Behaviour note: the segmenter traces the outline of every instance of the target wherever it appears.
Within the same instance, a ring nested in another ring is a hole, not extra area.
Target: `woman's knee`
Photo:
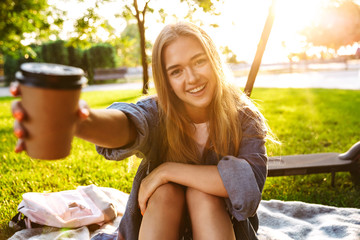
[[[191,206],[193,204],[198,208],[204,206],[205,209],[209,209],[210,211],[209,207],[221,208],[225,208],[225,206],[223,198],[219,197],[197,190],[193,188],[187,188],[186,193],[186,198],[187,204]],[[201,203],[201,206],[199,206],[199,203]]]
[[[183,187],[177,184],[172,183],[167,183],[158,187],[150,198],[148,204],[154,204],[162,206],[166,206],[171,205],[169,206],[184,205],[185,203],[185,195]]]
[[[188,188],[186,192],[186,197],[193,233],[193,239],[235,239],[233,227],[231,222],[230,217],[226,209],[225,201],[222,198],[196,190],[197,189]]]
[[[146,211],[143,216],[140,228],[139,239],[178,239],[179,231],[181,224],[182,219],[185,208],[185,195],[183,187],[176,184],[169,183],[158,187],[150,198],[148,204]]]

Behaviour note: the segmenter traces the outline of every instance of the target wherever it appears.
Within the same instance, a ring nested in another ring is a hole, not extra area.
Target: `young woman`
[[[118,239],[256,239],[258,220],[256,214],[267,173],[267,159],[265,145],[267,129],[263,117],[252,103],[241,91],[227,83],[220,57],[212,40],[202,29],[190,23],[179,23],[164,27],[153,46],[152,67],[157,96],[149,97],[135,104],[115,103],[105,110],[91,110],[82,102],[79,113],[82,120],[78,122],[76,135],[97,145],[97,151],[108,159],[121,160],[135,154],[143,158],[136,175],[125,213],[120,224]],[[22,138],[26,137],[23,132],[15,151],[25,150]],[[22,112],[21,102],[13,104],[13,113]],[[15,132],[24,131],[20,121],[16,121]]]

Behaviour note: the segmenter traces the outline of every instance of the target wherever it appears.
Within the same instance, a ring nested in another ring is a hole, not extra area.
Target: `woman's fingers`
[[[24,128],[22,127],[21,123],[17,120],[15,120],[14,125],[14,134],[18,139],[18,140],[15,147],[15,152],[18,153],[25,150],[25,144],[24,139],[26,136],[26,132]]]
[[[144,193],[145,190],[143,184],[141,184],[139,191],[138,202],[140,210],[142,215],[144,215],[146,209],[147,201],[147,200]]]
[[[90,108],[86,102],[87,101],[81,100],[79,102],[79,109],[78,114],[80,118],[80,119],[84,120],[88,118],[90,114]]]
[[[12,82],[10,86],[9,90],[12,96],[16,97],[21,95],[19,84],[18,82]]]
[[[18,153],[25,150],[25,145],[24,138],[25,138],[27,134],[25,129],[24,128],[21,123],[25,118],[26,116],[25,111],[22,106],[20,101],[13,101],[11,107],[12,114],[15,119],[14,124],[14,134],[18,139],[17,143],[15,147],[15,152]]]
[[[26,131],[23,127],[21,123],[17,120],[15,120],[14,123],[14,133],[17,138],[21,138],[21,139],[26,137]]]
[[[22,106],[20,101],[13,101],[11,105],[11,109],[13,117],[18,121],[20,122],[24,120],[25,118],[25,111]]]
[[[138,202],[140,210],[142,215],[144,215],[145,211],[146,211],[148,202],[150,198],[156,189],[157,187],[153,182],[153,176],[149,175],[143,179],[140,185],[140,187],[138,197]]]
[[[88,118],[90,114],[89,110],[84,108],[85,109],[79,109],[79,110],[78,114],[81,119],[84,120]]]
[[[15,147],[15,152],[17,153],[21,152],[25,150],[25,143],[23,139],[21,137],[20,140],[19,138]]]
[[[145,213],[147,206],[147,204],[149,200],[158,187],[168,182],[168,181],[164,174],[163,174],[166,169],[167,164],[161,164],[160,166],[155,169],[141,181],[138,197],[138,202],[140,210],[143,216],[144,212]]]
[[[25,113],[24,109],[23,109],[20,101],[13,101],[12,104],[11,108],[13,117],[15,118],[14,125],[14,133],[17,138],[21,139],[26,137],[26,132],[24,128],[21,123],[25,118]]]

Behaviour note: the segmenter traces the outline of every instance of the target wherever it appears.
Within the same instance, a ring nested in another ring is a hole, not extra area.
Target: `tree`
[[[223,47],[222,47],[219,49],[223,52],[222,53],[226,58],[226,62],[229,63],[239,63],[239,60],[238,62],[237,57],[235,53],[227,46]]]
[[[125,5],[125,10],[122,14],[125,18],[129,19],[129,16],[133,16],[137,21],[138,28],[140,36],[141,61],[143,69],[143,86],[142,93],[145,94],[148,92],[148,84],[149,80],[148,71],[148,62],[146,50],[145,25],[145,18],[146,14],[150,12],[151,14],[155,10],[148,6],[151,0],[146,0],[143,5],[144,6],[139,6],[138,0],[132,0],[132,2]],[[208,12],[215,13],[215,9],[212,0],[179,0],[182,2],[187,1],[189,8],[188,17],[192,18],[191,17],[194,12],[198,10],[197,6],[201,8],[204,12]],[[164,18],[165,11],[163,9],[159,9],[159,14]],[[213,0],[218,1],[220,0]]]
[[[308,42],[315,46],[322,46],[337,51],[342,46],[351,45],[356,42],[360,41],[360,6],[351,0],[339,1],[332,1],[329,5],[324,7],[322,11],[320,12],[312,25],[305,28],[301,33],[301,34],[305,36]]]
[[[89,83],[94,83],[94,72],[96,68],[111,68],[115,67],[115,50],[113,46],[107,43],[100,43],[93,45],[91,48],[87,49],[84,53],[84,60],[83,65],[85,66],[88,77]]]
[[[57,41],[46,42],[48,43],[43,43],[41,46],[41,53],[42,61],[49,63],[54,63],[58,64],[69,65],[69,61],[68,50],[65,45],[66,45],[66,42],[62,40],[55,40]]]
[[[50,27],[49,18],[53,23],[51,24],[62,25],[62,17],[64,13],[58,10],[54,7],[50,7],[47,2],[47,0],[0,0],[0,54],[11,54],[18,50],[30,50],[21,41],[27,38],[36,39],[43,39],[50,35],[54,30]]]
[[[101,42],[101,41],[96,35],[98,28],[99,27],[105,24],[106,21],[99,16],[96,12],[96,9],[100,6],[96,2],[95,7],[91,7],[87,9],[85,14],[74,22],[74,32],[75,36],[71,37],[69,40],[69,44],[74,46],[81,47],[89,47],[92,43]]]
[[[131,15],[136,19],[140,37],[140,42],[141,60],[143,71],[143,84],[142,93],[147,95],[148,91],[148,84],[149,80],[148,71],[148,61],[146,51],[145,25],[145,16],[147,12],[153,12],[154,10],[147,5],[149,4],[150,0],[146,1],[143,7],[139,7],[138,2],[137,0],[133,0],[132,4],[129,4],[125,5],[126,11],[122,13],[124,17],[129,18],[129,15]]]
[[[126,28],[122,32],[120,36],[114,38],[110,41],[115,47],[117,51],[118,60],[118,64],[122,66],[134,67],[142,65],[141,64],[140,38],[138,29],[137,24],[132,23],[128,22]],[[147,51],[152,48],[152,44],[148,41],[147,41],[145,46]]]
[[[143,69],[143,87],[142,91],[145,95],[148,91],[148,84],[149,80],[148,71],[148,67],[149,61],[147,53],[147,46],[149,45],[146,39],[145,33],[146,29],[145,25],[146,15],[154,12],[154,9],[149,6],[151,0],[130,0],[122,2],[122,9],[124,10],[117,15],[123,17],[129,22],[132,18],[136,20],[140,41],[141,64]],[[97,15],[95,10],[106,2],[110,2],[115,0],[95,0],[95,8],[89,8],[86,15],[76,21],[75,28],[78,36],[73,39],[73,43],[84,41],[88,39],[93,40],[96,28],[100,26],[102,27],[106,26],[101,18]],[[193,13],[199,10],[213,14],[217,14],[213,2],[222,0],[180,0],[180,2],[186,2],[189,7],[187,18],[191,19]],[[117,45],[122,45],[127,46],[135,43],[128,38],[117,41]],[[164,19],[166,15],[164,9],[158,9],[160,17]],[[84,0],[77,0],[82,1]]]

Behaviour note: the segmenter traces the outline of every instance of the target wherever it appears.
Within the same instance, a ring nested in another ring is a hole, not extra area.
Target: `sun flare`
[[[281,43],[284,48],[288,51],[293,52],[297,52],[303,50],[304,44],[304,37],[300,36],[299,32],[314,21],[316,16],[324,5],[324,1],[316,1],[310,0],[294,1],[278,0],[275,9],[275,21],[272,34],[274,35],[274,40]]]

